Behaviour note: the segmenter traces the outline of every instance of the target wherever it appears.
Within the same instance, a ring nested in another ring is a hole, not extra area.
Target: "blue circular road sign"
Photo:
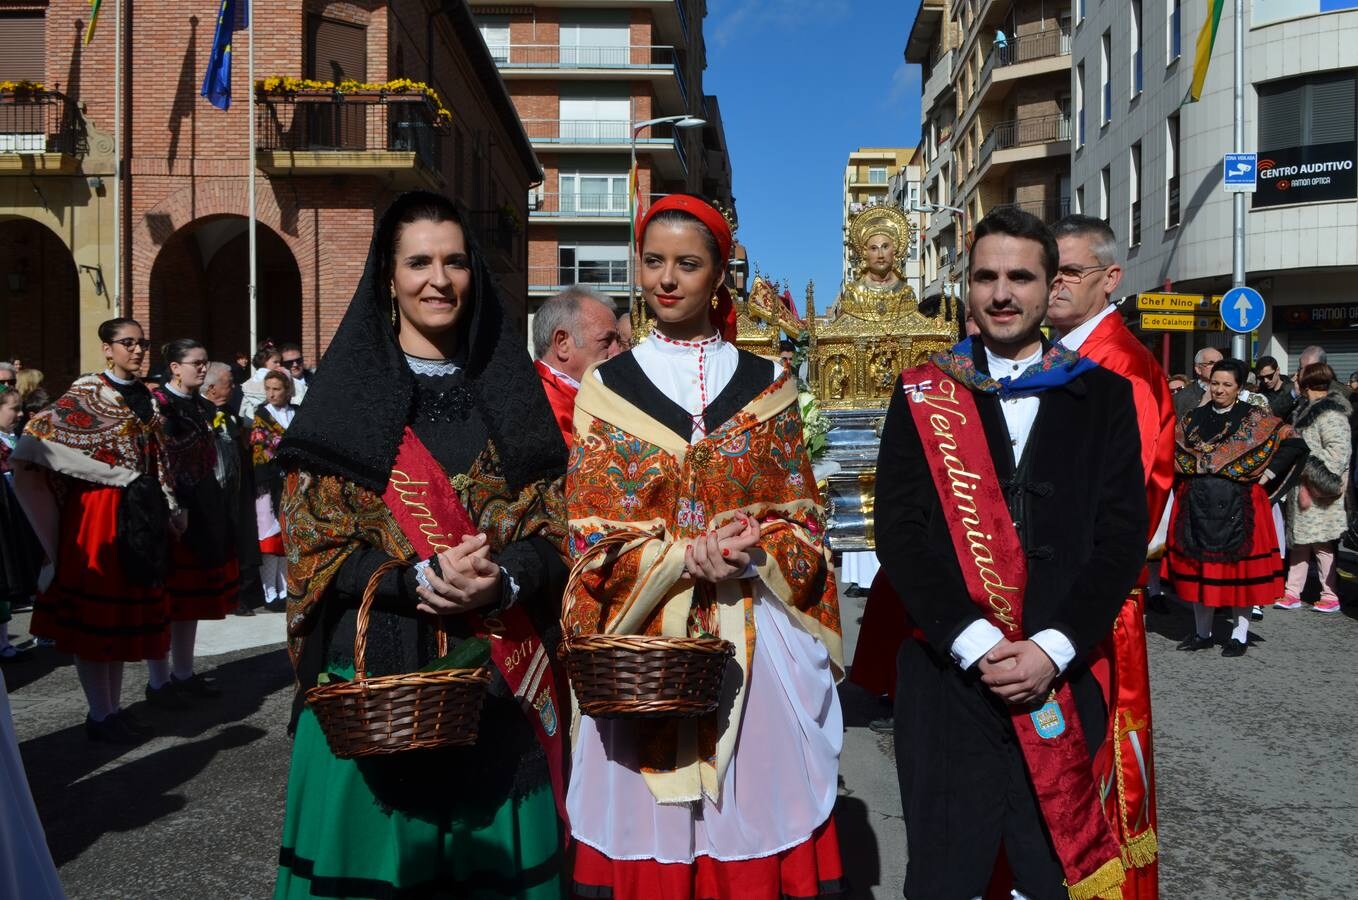
[[[1252,332],[1262,324],[1266,314],[1266,309],[1263,297],[1258,291],[1248,287],[1235,287],[1224,293],[1220,306],[1220,316],[1225,326],[1232,331],[1242,334]]]

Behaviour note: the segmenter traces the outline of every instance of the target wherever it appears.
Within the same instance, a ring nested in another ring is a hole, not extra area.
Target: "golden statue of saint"
[[[879,205],[869,207],[860,212],[850,221],[848,239],[851,257],[855,264],[855,279],[845,286],[841,302],[841,312],[870,321],[893,320],[902,313],[904,300],[914,301],[914,294],[907,284],[899,262],[901,256],[908,251],[913,230],[903,211],[893,206]]]

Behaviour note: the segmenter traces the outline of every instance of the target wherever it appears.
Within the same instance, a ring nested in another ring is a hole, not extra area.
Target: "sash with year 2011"
[[[1023,640],[1022,611],[1027,577],[1025,555],[1002,492],[973,394],[931,362],[904,372],[901,381],[971,600],[1010,642]],[[1063,679],[1039,708],[1010,706],[1010,715],[1040,808],[1064,872],[1071,900],[1119,896],[1124,874],[1119,847],[1103,813],[1086,744],[1069,685]]]
[[[489,639],[491,661],[506,682],[531,724],[546,756],[557,809],[563,823],[568,822],[564,794],[564,748],[556,668],[524,608],[512,606],[491,617],[472,613],[476,633]],[[401,529],[422,559],[457,545],[464,536],[476,534],[476,528],[452,486],[445,471],[410,428],[406,426],[383,500]]]

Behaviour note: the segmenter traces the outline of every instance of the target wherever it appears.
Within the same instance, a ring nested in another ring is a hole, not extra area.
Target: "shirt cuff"
[[[1003,633],[994,625],[983,619],[978,619],[967,626],[952,644],[951,653],[954,659],[962,670],[970,669],[984,655],[1004,639]]]
[[[502,574],[501,585],[501,596],[500,609],[507,609],[514,605],[518,600],[520,591],[520,586],[504,567],[499,567]]]
[[[425,559],[415,563],[413,567],[415,579],[419,586],[432,590],[432,586],[428,580],[427,573],[433,559]]]
[[[1041,648],[1057,667],[1058,675],[1063,673],[1075,657],[1075,649],[1069,639],[1061,631],[1054,629],[1045,629],[1036,633],[1030,640]]]

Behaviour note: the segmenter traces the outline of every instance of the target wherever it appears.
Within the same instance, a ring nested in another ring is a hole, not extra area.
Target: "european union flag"
[[[201,94],[219,109],[229,109],[231,98],[231,81],[232,37],[235,30],[249,26],[249,0],[221,0],[212,48],[206,73],[202,85]]]

